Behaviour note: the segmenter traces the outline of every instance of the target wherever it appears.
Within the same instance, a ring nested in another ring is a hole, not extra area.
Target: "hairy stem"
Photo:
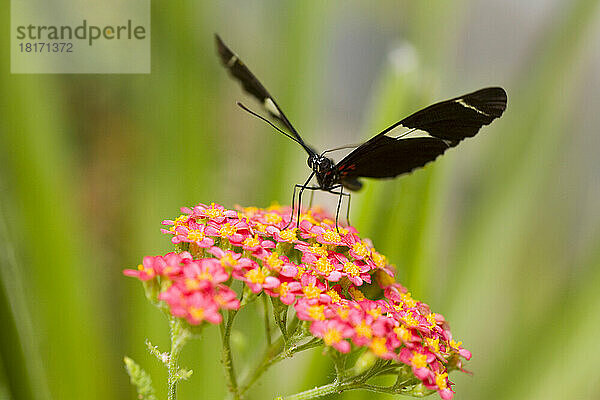
[[[239,400],[241,397],[238,388],[237,380],[233,363],[230,341],[231,331],[234,319],[237,313],[237,310],[230,310],[228,313],[227,323],[221,325],[222,349],[222,363],[224,368],[227,381],[228,390],[232,395],[235,400]]]
[[[182,325],[180,320],[171,316],[169,319],[171,346],[167,364],[168,376],[168,400],[176,400],[176,393],[177,383],[181,378],[178,373],[179,372],[178,359],[180,353],[183,347],[191,335]]]

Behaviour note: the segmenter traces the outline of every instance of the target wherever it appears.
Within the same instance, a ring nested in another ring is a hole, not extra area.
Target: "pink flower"
[[[216,221],[210,221],[205,230],[206,235],[219,237],[229,239],[230,243],[234,245],[241,245],[246,236],[248,236],[248,225],[245,221],[239,220],[230,220],[226,222],[217,223]]]
[[[242,257],[242,255],[234,252],[230,250],[223,250],[218,247],[211,247],[208,252],[217,258],[223,267],[228,271],[239,271],[244,269],[248,269],[256,267],[256,262],[248,258]]]
[[[222,317],[218,310],[218,306],[213,297],[201,292],[195,292],[186,298],[187,312],[185,317],[191,325],[196,325],[204,321],[214,324],[218,324],[222,322]]]
[[[195,260],[188,263],[183,267],[183,278],[177,282],[179,284],[187,291],[205,290],[214,286],[219,283],[224,282],[229,279],[229,275],[221,265],[219,261],[215,259],[202,259],[200,260]]]
[[[301,288],[302,288],[299,282],[292,280],[280,281],[280,285],[272,289],[268,288],[265,288],[265,292],[272,297],[278,297],[283,304],[290,305],[294,303],[296,299],[296,297],[302,293]]]
[[[343,353],[348,353],[351,347],[349,341],[344,340],[351,337],[353,333],[352,328],[345,324],[336,320],[318,320],[311,324],[310,330],[314,337],[318,337],[323,339],[325,345],[334,347],[334,348]]]
[[[347,234],[343,240],[345,245],[346,245],[350,248],[349,255],[357,260],[361,260],[369,256],[370,256],[371,250],[366,244],[364,244],[356,234]]]
[[[341,235],[336,231],[335,226],[331,229],[325,229],[320,226],[313,226],[310,232],[317,236],[314,237],[320,244],[340,245],[344,245]]]
[[[218,223],[222,223],[227,218],[233,218],[237,217],[237,212],[231,210],[227,210],[222,206],[211,202],[211,206],[207,206],[203,204],[200,204],[193,208],[191,214],[192,218],[206,218],[211,221]]]
[[[178,226],[175,230],[175,237],[172,238],[172,242],[176,244],[182,242],[193,243],[201,248],[207,248],[213,246],[214,242],[212,238],[207,237],[205,233],[206,226],[203,224],[199,224],[195,222],[190,221],[187,226]]]
[[[237,295],[233,290],[226,286],[222,285],[217,286],[218,289],[216,293],[213,297],[214,301],[220,308],[227,309],[239,309],[240,305],[240,301],[238,300]]]
[[[251,290],[254,293],[259,293],[263,288],[271,290],[279,286],[280,282],[278,278],[266,274],[262,267],[257,267],[248,270],[241,278]]]
[[[143,281],[146,281],[151,279],[158,275],[161,276],[175,276],[181,273],[183,264],[192,260],[191,254],[187,252],[183,252],[181,253],[169,253],[164,256],[158,256],[152,257],[150,256],[144,257],[142,264],[138,266],[137,270],[128,269],[124,271],[124,275],[135,277]]]

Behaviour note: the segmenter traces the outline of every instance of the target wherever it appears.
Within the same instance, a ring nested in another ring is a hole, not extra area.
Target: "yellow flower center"
[[[315,320],[323,320],[325,319],[324,310],[324,306],[322,305],[312,305],[314,306],[310,306],[308,312],[310,317]]]
[[[300,219],[301,221],[306,220],[310,222],[310,223],[314,225],[318,223],[317,222],[312,215],[312,213],[309,209],[308,213],[302,214]]]
[[[335,231],[331,230],[327,230],[323,235],[323,237],[326,241],[336,243],[340,241],[341,239],[340,235]]]
[[[345,272],[349,275],[354,277],[359,275],[360,273],[360,267],[359,267],[355,264],[351,262],[346,262],[343,267],[344,271]]]
[[[427,320],[430,324],[430,328],[432,328],[436,326],[437,324],[437,322],[435,318],[435,314],[431,313],[429,314],[428,314],[426,318]]]
[[[144,264],[138,264],[137,269],[140,271],[146,272],[148,274],[154,276],[155,274],[153,269],[151,268],[146,268],[142,265]],[[167,272],[165,268],[165,273],[168,273],[168,270]]]
[[[332,303],[338,303],[341,301],[341,297],[340,296],[335,290],[331,289],[326,292],[326,293],[331,299]]]
[[[356,326],[354,329],[358,336],[361,336],[367,338],[371,338],[372,334],[372,330],[370,326],[367,324],[365,320],[362,320],[360,325]]]
[[[250,216],[253,216],[260,210],[256,207],[247,207],[243,209],[243,213]]]
[[[292,242],[297,240],[296,234],[295,232],[295,228],[293,229],[287,229],[280,231],[279,235],[281,239],[282,239],[287,242]]]
[[[219,231],[219,235],[224,238],[228,237],[235,234],[237,232],[237,228],[229,223],[227,223],[220,227]]]
[[[325,275],[329,275],[334,269],[334,267],[330,261],[325,257],[320,257],[315,263],[316,268],[317,266],[317,270]]]
[[[260,284],[264,283],[266,277],[261,268],[256,268],[247,272],[245,276],[250,282],[256,284]]]
[[[274,202],[265,210],[270,211],[277,211],[281,210],[281,206],[278,203]]]
[[[257,222],[255,225],[256,230],[257,230],[262,233],[266,233],[266,226],[263,224]]]
[[[286,282],[282,282],[278,289],[280,296],[285,297],[287,294],[289,290],[288,287],[288,283]]]
[[[419,353],[415,353],[411,359],[411,362],[415,368],[422,368],[427,366],[427,356],[424,354]]]
[[[214,202],[209,209],[208,207],[205,211],[204,210],[205,215],[212,219],[214,219],[219,218],[223,216],[223,211],[214,207]]]
[[[273,252],[267,257],[266,261],[269,268],[276,271],[279,271],[284,263],[279,257],[279,255],[277,252]]]
[[[318,244],[314,244],[309,247],[309,251],[314,254],[318,255],[322,257],[326,257],[327,255],[327,250],[325,247],[325,246]]]
[[[362,243],[354,243],[352,246],[353,252],[357,254],[360,258],[363,258],[369,255],[370,251],[370,249]]]
[[[316,298],[321,294],[321,290],[317,287],[314,285],[310,285],[303,288],[303,292],[307,298],[311,299]]]
[[[172,230],[170,231],[174,231],[177,226],[181,226],[185,225],[189,216],[186,214],[182,214],[174,220],[174,225],[168,229]]]
[[[407,315],[403,317],[403,319],[406,323],[406,325],[410,327],[414,327],[419,325],[418,321],[410,314],[407,314]]]
[[[255,247],[259,245],[260,244],[259,240],[255,237],[248,237],[243,241],[243,245],[249,247]]]
[[[386,353],[387,351],[386,343],[386,339],[381,337],[377,337],[372,340],[372,341],[369,347],[374,354],[380,356]]]
[[[339,315],[342,320],[346,320],[348,318],[349,312],[349,308],[347,307],[341,307],[336,310],[337,314]]]
[[[401,326],[397,327],[396,326],[393,330],[397,337],[399,339],[405,342],[408,342],[412,337],[410,331],[405,328]]]
[[[192,317],[197,320],[202,320],[204,319],[205,311],[203,308],[195,307],[191,307],[189,311]]]
[[[409,293],[403,293],[401,294],[401,298],[403,302],[406,306],[410,308],[414,308],[416,305],[416,301],[411,297],[411,293],[407,292]]]
[[[232,267],[236,265],[237,264],[237,260],[235,260],[231,254],[232,253],[226,253],[220,260],[221,265],[224,267]]]
[[[374,251],[371,253],[371,257],[374,262],[378,268],[382,268],[386,266],[387,264],[387,260],[385,256]]]
[[[447,378],[448,374],[446,373],[441,373],[443,374],[436,373],[436,379],[435,379],[437,387],[441,389],[443,389],[442,390],[447,388]]]
[[[198,242],[204,240],[205,236],[203,232],[199,230],[196,229],[189,232],[188,231],[187,238],[187,239],[193,241]]]
[[[323,337],[324,343],[328,346],[332,344],[340,342],[342,339],[342,334],[338,329],[334,328],[329,328],[325,333]]]
[[[453,349],[459,350],[460,346],[462,345],[462,341],[458,341],[457,343],[454,339],[452,339],[449,344]]]
[[[185,285],[187,289],[191,291],[196,290],[199,288],[199,282],[195,279],[189,278],[185,280]]]
[[[378,307],[375,308],[367,311],[367,313],[370,315],[375,319],[378,319],[382,314],[382,310]]]
[[[439,352],[440,348],[439,347],[439,338],[435,339],[431,338],[426,338],[426,343],[429,348],[435,353],[435,352]]]

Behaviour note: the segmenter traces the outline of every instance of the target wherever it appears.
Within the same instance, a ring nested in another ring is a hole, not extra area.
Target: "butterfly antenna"
[[[271,126],[279,132],[296,142],[302,145],[297,139],[279,128],[270,121],[264,117],[251,110],[244,105],[240,102],[237,102],[237,105],[245,111],[258,118],[265,122]]]
[[[327,153],[340,150],[359,147],[363,143],[359,143],[357,144],[352,144],[346,145],[339,147],[331,149],[326,150],[321,153],[321,156],[325,155]]]

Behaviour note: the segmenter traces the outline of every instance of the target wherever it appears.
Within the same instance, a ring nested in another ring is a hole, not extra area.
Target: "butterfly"
[[[319,153],[304,141],[285,115],[275,100],[235,53],[228,48],[219,36],[215,34],[215,41],[218,55],[222,63],[232,76],[240,82],[244,90],[259,101],[270,116],[281,128],[238,102],[241,108],[266,122],[301,146],[308,154],[308,166],[313,170],[303,185],[295,185],[292,203],[293,211],[296,197],[296,190],[300,189],[298,199],[300,203],[304,189],[324,191],[339,195],[336,213],[336,228],[338,224],[338,219],[342,196],[351,197],[344,189],[355,191],[363,187],[360,178],[390,178],[408,173],[433,161],[447,150],[458,145],[463,139],[475,136],[481,128],[502,115],[507,106],[507,94],[502,87],[488,87],[458,97],[433,104],[412,114],[388,127],[367,141],[357,146],[338,163],[324,155],[329,152],[345,148],[345,146]],[[391,132],[397,128],[404,128],[408,130],[394,137]],[[314,176],[316,178],[317,186],[308,186]],[[419,137],[406,137],[416,131]],[[298,207],[297,224],[299,221],[300,207]]]

